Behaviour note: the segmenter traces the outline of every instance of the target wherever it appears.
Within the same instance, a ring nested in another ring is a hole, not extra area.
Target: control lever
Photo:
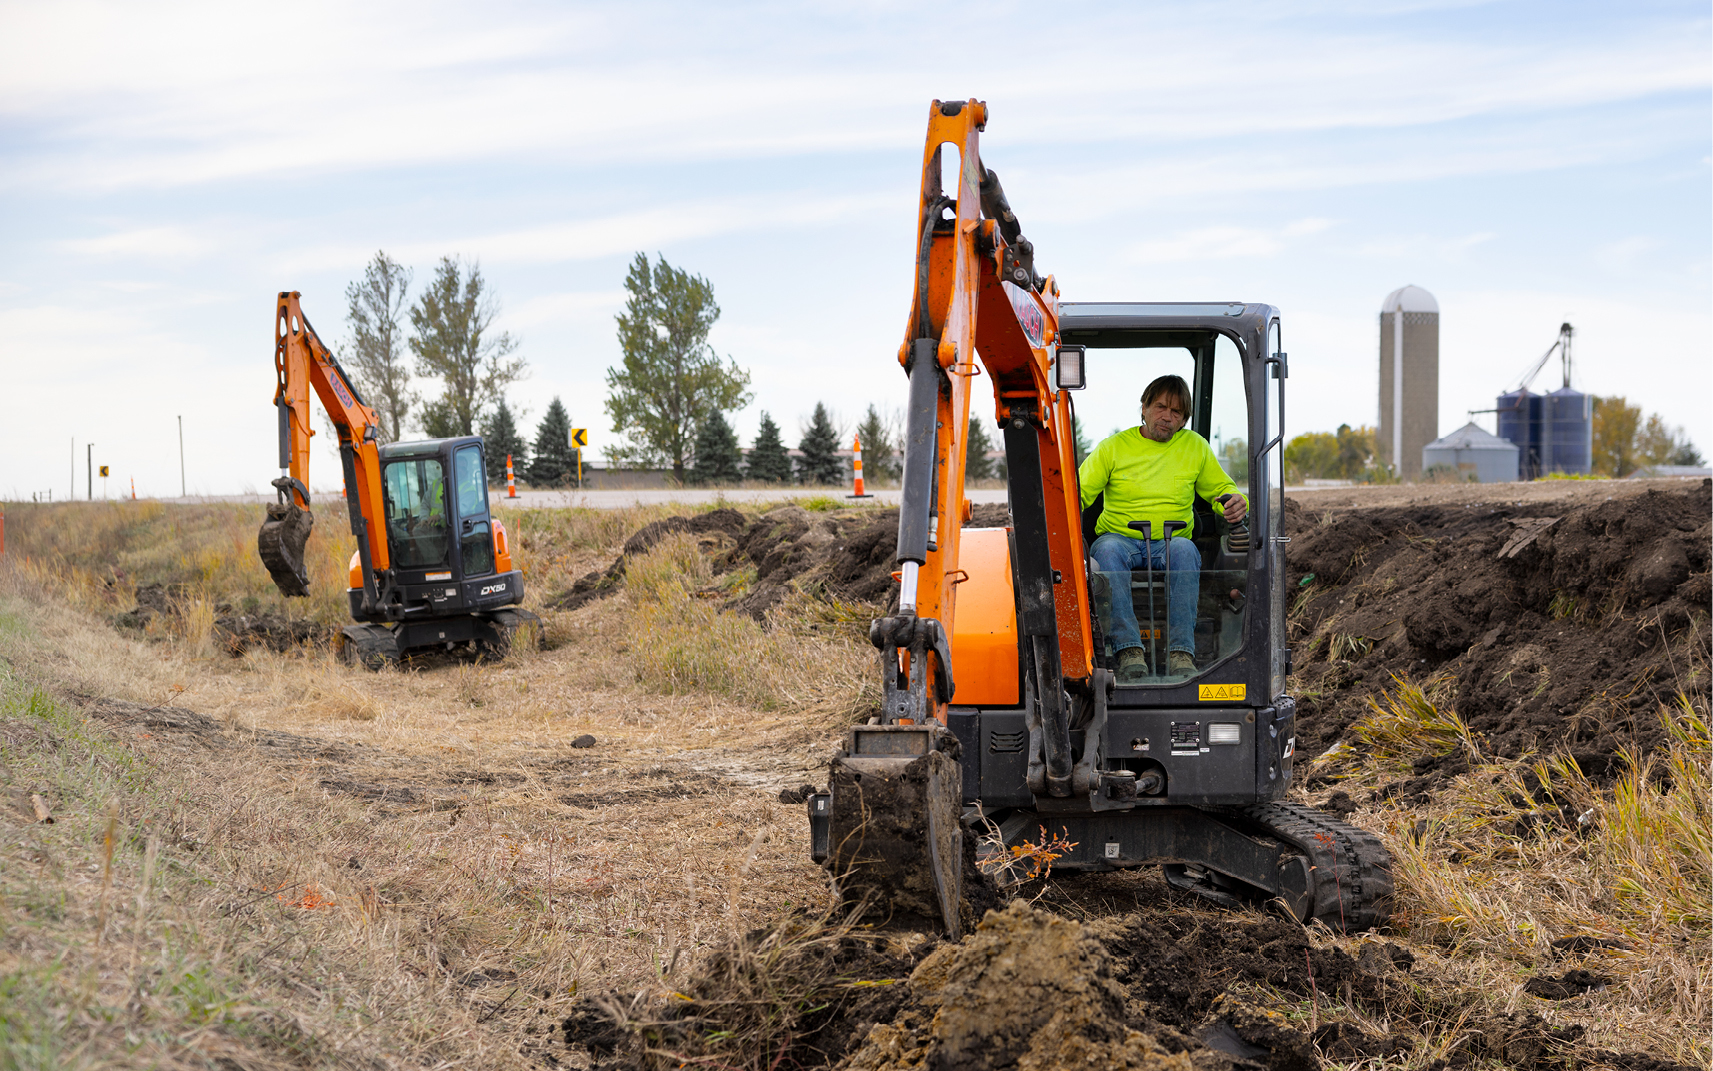
[[[1245,520],[1232,525],[1226,539],[1227,546],[1230,552],[1236,554],[1248,553],[1252,547],[1248,522],[1246,516]],[[1217,497],[1222,508],[1228,504],[1230,499],[1236,497],[1235,492]]]
[[[1149,597],[1149,638],[1144,647],[1148,677],[1157,676],[1155,662],[1155,623],[1156,619],[1152,575],[1152,530],[1150,520],[1128,521],[1128,527],[1141,533],[1145,544],[1144,556],[1145,560],[1145,583]]]
[[[1166,616],[1166,669],[1170,671],[1170,649],[1169,645],[1172,632],[1172,572],[1171,561],[1172,555],[1171,542],[1176,532],[1189,526],[1185,521],[1165,520],[1162,525],[1165,531],[1163,539],[1166,558],[1166,599],[1167,603]]]

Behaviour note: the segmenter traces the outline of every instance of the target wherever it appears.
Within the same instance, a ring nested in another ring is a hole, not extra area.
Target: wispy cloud
[[[203,255],[217,248],[214,241],[183,226],[174,225],[128,229],[93,238],[71,239],[59,243],[62,249],[75,255],[104,259],[127,258],[156,259],[182,259]]]
[[[1333,226],[1332,221],[1321,218],[1308,218],[1271,230],[1250,227],[1220,226],[1201,228],[1140,243],[1130,249],[1129,258],[1132,262],[1144,264],[1221,260],[1242,257],[1257,258],[1274,256],[1285,249],[1289,240],[1319,233]]]
[[[194,3],[135,5],[75,2],[14,11],[0,54],[0,110],[20,133],[10,181],[105,186],[198,184],[247,176],[334,172],[527,154],[575,165],[834,152],[908,144],[918,137],[921,103],[946,83],[978,86],[1004,114],[1012,144],[1088,145],[1146,139],[1201,141],[1290,132],[1403,129],[1483,116],[1518,116],[1708,87],[1705,32],[1659,19],[1592,39],[1462,40],[1392,29],[1372,16],[1341,33],[1283,18],[1255,23],[1192,7],[1073,9],[1029,65],[996,68],[987,56],[949,57],[930,74],[897,56],[897,34],[914,20],[903,11],[785,14],[769,5],[730,5],[716,10],[642,4],[621,8],[496,6],[477,25],[454,7],[299,5],[290,16]],[[1210,33],[1222,42],[1215,59],[1205,49]],[[1147,62],[1135,61],[1139,40],[1149,41]]]

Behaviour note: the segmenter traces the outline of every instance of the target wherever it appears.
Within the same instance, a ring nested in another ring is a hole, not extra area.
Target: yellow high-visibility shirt
[[[1142,534],[1127,527],[1130,521],[1150,521],[1156,540],[1164,535],[1163,522],[1169,520],[1186,522],[1179,535],[1194,536],[1194,497],[1210,500],[1237,490],[1207,441],[1189,428],[1180,429],[1167,443],[1159,443],[1143,435],[1140,428],[1132,427],[1104,439],[1079,466],[1082,506],[1086,508],[1098,494],[1105,494],[1103,510],[1096,527],[1097,533],[1114,532],[1140,540]]]

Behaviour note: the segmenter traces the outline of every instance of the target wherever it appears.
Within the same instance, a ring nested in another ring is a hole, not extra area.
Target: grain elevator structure
[[[1391,466],[1400,479],[1414,481],[1422,476],[1422,449],[1438,438],[1438,411],[1439,307],[1433,295],[1419,286],[1407,285],[1387,294],[1380,313],[1378,453],[1381,461]]]

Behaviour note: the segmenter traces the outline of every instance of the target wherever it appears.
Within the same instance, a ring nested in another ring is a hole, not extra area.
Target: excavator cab
[[[366,591],[360,555],[352,555],[348,593],[353,618],[370,624],[346,628],[347,648],[364,661],[394,660],[410,648],[471,643],[493,654],[503,653],[516,626],[534,617],[512,608],[522,599],[522,573],[513,568],[504,528],[490,513],[482,438],[469,436],[389,444],[379,447],[383,515],[390,563],[373,590]]]

